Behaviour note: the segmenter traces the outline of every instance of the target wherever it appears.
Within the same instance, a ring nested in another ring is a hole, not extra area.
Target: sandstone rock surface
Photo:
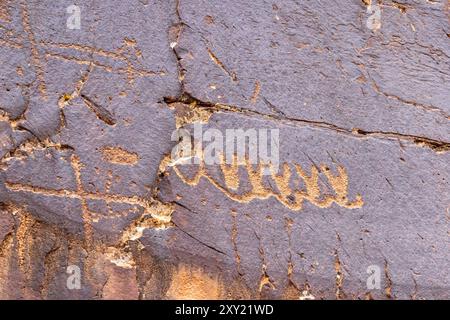
[[[443,0],[324,1],[140,0],[74,1],[1,0],[0,7],[0,299],[334,299],[450,299],[450,102],[450,31],[448,2]],[[258,165],[173,164],[169,159],[176,142],[172,137],[177,128],[192,133],[199,122],[204,130],[224,132],[228,129],[279,129],[279,172],[265,175]],[[368,270],[378,270],[379,288],[368,288]],[[79,29],[75,25],[73,4],[79,9]]]

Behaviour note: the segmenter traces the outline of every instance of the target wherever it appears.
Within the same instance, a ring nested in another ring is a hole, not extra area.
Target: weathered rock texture
[[[450,298],[450,194],[449,189],[450,169],[450,57],[448,4],[445,0],[346,1],[116,0],[100,1],[0,0],[0,204],[0,299],[87,299],[258,298],[417,299]],[[205,128],[279,128],[281,171],[271,176],[260,176],[256,166],[174,166],[168,158],[175,143],[170,136],[177,127],[192,129],[194,121],[203,121]],[[67,8],[74,3],[81,8],[81,29],[67,29]],[[368,266],[380,267],[381,288],[369,290],[366,284]],[[81,288],[69,289],[67,267],[75,265],[81,269]],[[368,6],[381,8],[381,19],[377,28],[367,28]]]

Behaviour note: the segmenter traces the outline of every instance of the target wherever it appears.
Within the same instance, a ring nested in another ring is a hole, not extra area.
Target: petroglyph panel
[[[182,235],[187,232],[192,238],[190,246],[199,250],[195,253],[207,259],[213,253],[228,263],[227,268],[232,269],[249,285],[256,297],[280,297],[303,292],[307,282],[310,294],[330,298],[348,298],[365,297],[366,291],[367,267],[373,264],[387,267],[389,276],[383,283],[378,298],[386,295],[408,298],[418,285],[426,294],[444,295],[449,278],[439,270],[447,263],[441,259],[447,247],[448,227],[447,209],[450,198],[447,192],[449,173],[446,169],[449,158],[448,153],[437,153],[427,148],[421,148],[411,141],[400,141],[394,138],[369,137],[335,132],[331,130],[263,119],[252,119],[229,111],[211,116],[208,127],[219,128],[233,126],[246,128],[275,126],[280,129],[280,169],[278,173],[267,176],[260,175],[257,167],[245,163],[232,173],[222,169],[229,166],[209,166],[192,164],[167,166],[167,181],[161,181],[161,199],[178,204],[171,218],[176,227],[167,232]],[[425,274],[441,275],[438,281],[422,282]],[[404,192],[411,186],[423,186],[420,193]],[[187,245],[173,242],[174,251],[182,250]],[[233,175],[238,178],[238,191],[228,181],[234,181]],[[328,288],[328,290],[317,290],[313,288]]]
[[[3,0],[0,9],[0,299],[421,299],[450,298],[449,255],[450,218],[449,33],[447,1],[373,1],[347,0],[343,2],[297,1],[165,0],[95,1]],[[227,134],[231,130],[243,134],[244,156],[227,148]],[[267,146],[272,155],[262,159]],[[179,147],[185,142],[193,153]]]

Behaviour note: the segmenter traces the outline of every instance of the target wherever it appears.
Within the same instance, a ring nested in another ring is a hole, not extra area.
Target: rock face
[[[0,299],[338,299],[450,299],[450,164],[450,43],[449,10],[447,1],[404,0],[400,1],[348,0],[337,2],[280,0],[262,1],[198,0],[69,1],[1,0],[0,9]],[[224,148],[209,152],[213,142],[224,147],[230,129],[243,131],[246,157]],[[263,144],[276,154],[275,163],[252,162],[252,141],[260,157]],[[179,133],[190,134],[189,146],[197,151],[188,155],[180,151]]]

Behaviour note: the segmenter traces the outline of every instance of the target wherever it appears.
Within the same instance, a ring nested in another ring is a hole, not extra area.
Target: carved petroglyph
[[[139,159],[138,155],[136,153],[130,152],[119,147],[106,147],[102,149],[103,157],[106,161],[111,163],[123,165],[133,165],[137,163]]]
[[[110,190],[112,182],[112,172],[108,172],[105,187],[105,193],[93,192],[86,191],[83,185],[81,175],[84,166],[77,155],[73,154],[70,159],[76,183],[76,190],[58,189],[52,189],[26,184],[6,181],[5,186],[9,191],[30,193],[50,197],[70,199],[76,199],[80,201],[86,241],[91,242],[93,235],[93,229],[92,224],[97,222],[101,219],[113,219],[122,217],[139,211],[140,207],[143,211],[140,218],[128,229],[124,231],[123,238],[129,240],[135,240],[142,236],[142,232],[147,228],[165,228],[171,226],[171,216],[173,209],[172,204],[165,204],[153,199],[146,199],[136,196],[127,196],[119,194],[111,194]],[[109,213],[104,213],[92,211],[88,205],[89,200],[105,201]],[[112,210],[111,204],[122,204],[131,205],[130,209],[118,212]]]
[[[30,45],[31,57],[31,61],[35,69],[37,77],[38,83],[38,88],[41,95],[44,100],[48,99],[47,98],[45,79],[44,75],[45,75],[44,67],[40,56],[39,51],[35,37],[30,21],[27,5],[25,1],[21,1],[21,7],[22,25],[24,30],[27,35],[28,40]]]
[[[206,48],[209,56],[212,61],[226,74],[230,77],[233,82],[237,82],[238,80],[235,72],[233,71],[228,70],[225,66],[222,61],[220,61],[218,57],[214,54],[210,48]]]
[[[6,22],[10,22],[11,19],[8,7],[8,0],[4,0],[0,1],[0,20]]]
[[[38,87],[40,94],[43,99],[47,99],[47,92],[45,78],[45,62],[50,59],[59,60],[98,68],[107,72],[127,75],[127,83],[132,84],[138,78],[160,76],[167,76],[166,70],[150,70],[136,66],[132,61],[142,59],[142,53],[138,46],[137,41],[132,39],[124,38],[122,45],[115,50],[107,50],[88,45],[73,43],[59,43],[46,40],[37,41],[31,23],[26,2],[21,2],[21,13],[22,25],[25,35],[25,37],[13,30],[9,30],[5,37],[0,38],[0,44],[7,47],[21,50],[25,48],[29,49],[31,54],[31,63],[36,71]],[[0,20],[8,21],[9,16],[3,3],[0,7]],[[85,58],[86,54],[90,57]]]
[[[357,194],[352,202],[348,196],[349,183],[346,169],[342,166],[337,166],[337,174],[332,173],[331,169],[322,164],[319,169],[315,165],[311,166],[310,173],[306,172],[299,164],[293,164],[283,163],[282,173],[275,173],[273,166],[260,163],[253,166],[247,158],[241,163],[235,158],[232,164],[228,166],[223,160],[220,166],[224,184],[222,184],[208,172],[205,162],[201,160],[196,173],[192,178],[182,172],[180,164],[174,163],[168,163],[183,182],[191,186],[197,186],[203,177],[229,198],[240,203],[248,203],[256,199],[263,200],[273,197],[284,206],[294,211],[301,211],[305,200],[320,208],[329,208],[334,203],[342,207],[351,209],[362,207],[364,203],[361,195]],[[331,193],[324,193],[319,183],[319,178],[322,173],[325,177]],[[264,170],[268,166],[272,173],[269,178],[265,178]],[[304,183],[297,183],[296,187],[292,189],[292,182],[299,179]],[[246,173],[247,181],[242,178],[241,172]],[[268,184],[267,179],[274,183]],[[243,192],[239,193],[240,188]]]
[[[136,78],[158,76],[165,76],[166,72],[163,70],[156,71],[139,68],[134,66],[130,58],[126,54],[125,49],[131,46],[134,48],[136,44],[131,45],[125,38],[124,45],[115,51],[108,51],[103,49],[85,45],[62,43],[54,43],[46,41],[42,41],[38,44],[46,50],[45,56],[49,58],[71,62],[81,65],[92,65],[110,73],[126,74],[128,83],[133,83]],[[58,51],[52,51],[49,49],[70,50],[74,50],[80,53],[89,53],[93,55],[93,57],[100,57],[109,59],[115,62],[122,62],[122,65],[118,67],[114,66],[114,63],[109,64],[95,60],[95,58],[90,59],[81,58],[67,53],[62,53]],[[139,57],[135,51],[134,56]]]

